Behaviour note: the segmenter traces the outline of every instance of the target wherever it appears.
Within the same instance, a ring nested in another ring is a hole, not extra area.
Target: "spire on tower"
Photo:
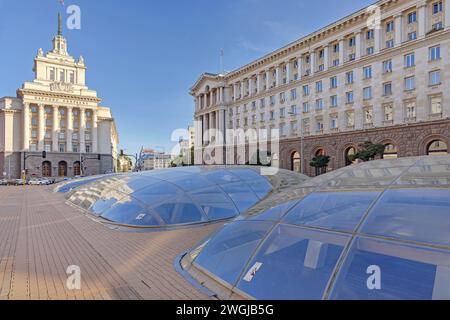
[[[58,13],[58,36],[62,36],[62,26],[61,19],[61,15],[62,14]]]

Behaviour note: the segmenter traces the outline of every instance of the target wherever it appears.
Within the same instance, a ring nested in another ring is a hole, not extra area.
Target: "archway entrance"
[[[394,144],[388,143],[389,144],[385,144],[385,150],[383,155],[383,159],[394,159],[398,158],[398,153],[397,148]]]
[[[293,152],[291,156],[291,170],[295,172],[300,173],[301,171],[301,160],[300,153],[296,152]]]
[[[45,177],[51,177],[52,175],[52,171],[51,162],[48,161],[44,161],[42,164],[42,176]]]
[[[81,168],[80,163],[81,162],[77,161],[73,164],[73,172],[74,176],[80,176],[81,174]]]
[[[58,165],[58,176],[62,177],[66,177],[67,175],[67,163],[64,161],[60,161]]]
[[[427,155],[433,155],[431,156],[442,155],[447,155],[448,153],[448,147],[446,143],[441,140],[434,140],[428,145],[427,150]]]
[[[350,147],[348,147],[345,151],[345,166],[348,166],[355,163],[355,161],[350,160],[350,156],[355,155],[357,151],[355,150],[357,149],[352,146]]]

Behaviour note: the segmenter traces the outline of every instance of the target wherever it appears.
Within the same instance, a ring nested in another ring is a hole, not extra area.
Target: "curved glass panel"
[[[88,177],[72,180],[68,182],[66,182],[61,185],[56,187],[54,191],[61,193],[67,193],[79,187],[98,180],[103,179],[106,177],[104,176],[94,176],[92,177]],[[115,175],[111,175],[109,176],[113,176]]]
[[[362,228],[363,233],[393,237],[403,239],[439,244],[450,245],[450,189],[426,188],[416,188],[414,189],[395,189],[387,190],[371,211],[367,219]]]
[[[134,173],[100,178],[85,186],[81,186],[73,191],[68,197],[69,201],[96,215],[116,223],[137,226],[163,226],[193,224],[232,218],[252,207],[273,190],[272,186],[268,179],[259,175],[257,169],[232,169],[234,173],[226,169],[203,167],[185,167],[155,171]]]
[[[330,277],[344,247],[349,240],[349,236],[319,231],[312,231],[293,226],[278,225],[273,231],[250,264],[237,286],[242,291],[257,299],[269,300],[274,299],[321,299],[323,295]]]
[[[331,299],[362,300],[382,299],[386,300],[397,299],[407,300],[426,299],[450,299],[450,255],[450,251],[422,247],[366,238],[357,238],[348,254],[335,283],[331,295]]]
[[[272,225],[270,222],[249,222],[241,221],[228,224],[207,243],[194,262],[230,285],[234,285],[246,264],[256,247],[266,234]]]
[[[305,225],[338,230],[349,231],[353,231],[359,223],[361,219],[375,199],[379,196],[380,192],[322,192],[318,193],[314,193],[305,198],[294,207],[282,221],[292,224]]]

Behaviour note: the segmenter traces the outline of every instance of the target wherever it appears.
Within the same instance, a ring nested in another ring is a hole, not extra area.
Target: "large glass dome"
[[[219,298],[280,299],[450,299],[450,156],[437,157],[421,157],[374,161],[348,167],[304,182],[297,188],[277,197],[274,206],[272,196],[244,215],[227,224],[219,231],[184,256],[180,262],[184,273],[214,292]]]
[[[271,192],[273,187],[270,179],[260,174],[260,168],[212,167],[186,167],[155,171],[141,172],[132,174],[111,176],[80,186],[67,194],[67,199],[73,204],[109,222],[123,226],[138,227],[159,227],[203,223],[232,218],[246,211],[264,198]],[[296,175],[300,182],[307,178],[300,175]]]

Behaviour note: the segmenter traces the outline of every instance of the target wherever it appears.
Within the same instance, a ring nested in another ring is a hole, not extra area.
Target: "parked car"
[[[17,185],[26,185],[26,181],[22,179],[17,179],[13,180],[14,183],[12,184]]]
[[[28,181],[29,186],[30,185],[49,185],[53,183],[54,183],[54,181],[53,179],[41,178],[33,178]]]
[[[0,179],[0,185],[7,185],[8,184],[8,180],[4,179]]]

